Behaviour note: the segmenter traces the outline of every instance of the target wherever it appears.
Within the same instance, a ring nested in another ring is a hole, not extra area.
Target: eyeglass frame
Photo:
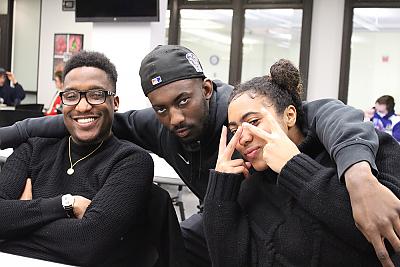
[[[99,105],[105,103],[106,100],[108,96],[114,96],[117,94],[115,93],[107,90],[101,89],[90,89],[92,90],[82,91],[74,90],[70,90],[59,92],[59,95],[61,99],[62,104],[68,106],[75,106],[79,104],[82,98],[82,95],[86,96],[85,97],[86,102],[91,105]],[[100,103],[93,104],[88,100],[87,95],[88,92],[94,92],[92,91],[101,92],[105,94],[104,101]],[[75,92],[79,93],[79,99],[77,103],[75,104],[68,104],[64,103],[63,96],[64,93],[68,93],[66,92]]]

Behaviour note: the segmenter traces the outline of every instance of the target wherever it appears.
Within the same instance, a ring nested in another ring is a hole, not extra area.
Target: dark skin
[[[189,79],[177,81],[163,86],[149,93],[148,97],[155,111],[160,122],[166,127],[176,134],[185,143],[197,141],[203,132],[205,120],[206,120],[209,110],[209,100],[211,97],[213,90],[212,80],[207,79],[203,80],[198,78],[199,79]]]

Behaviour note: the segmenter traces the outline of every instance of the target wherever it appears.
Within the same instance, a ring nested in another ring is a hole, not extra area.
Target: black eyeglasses
[[[78,105],[81,99],[82,95],[84,95],[86,99],[87,102],[91,105],[96,105],[103,104],[105,101],[107,96],[114,96],[115,94],[116,93],[110,91],[98,89],[93,89],[91,90],[85,91],[81,91],[73,90],[61,92],[59,93],[61,100],[63,104],[69,106]]]

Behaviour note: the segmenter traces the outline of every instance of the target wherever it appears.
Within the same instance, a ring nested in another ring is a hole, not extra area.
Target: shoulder
[[[34,137],[30,137],[26,142],[21,144],[20,147],[31,147],[32,149],[39,150],[51,147],[51,146],[55,145],[61,141],[61,139],[59,138],[52,138]]]
[[[126,140],[118,139],[117,137],[113,137],[113,138],[112,142],[116,144],[112,146],[114,146],[115,150],[115,156],[118,155],[128,158],[135,158],[136,160],[141,159],[142,161],[154,163],[153,162],[152,158],[148,151],[135,144],[131,142]]]
[[[34,138],[30,138],[25,142],[21,144],[14,150],[13,155],[18,155],[20,156],[25,155],[30,157],[39,159],[40,158],[47,155],[56,153],[56,148],[59,144],[58,143],[62,140],[58,138],[48,138],[32,137]]]
[[[214,88],[217,92],[222,94],[226,93],[230,95],[233,89],[233,86],[230,85],[222,82],[223,81],[217,80],[213,80]]]

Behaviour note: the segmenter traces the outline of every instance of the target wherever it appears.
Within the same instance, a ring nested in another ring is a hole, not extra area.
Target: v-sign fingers
[[[219,147],[218,156],[220,157],[224,152],[226,148],[227,132],[227,128],[228,127],[224,126],[223,125],[220,138]]]
[[[234,135],[227,145],[224,153],[223,156],[226,160],[230,160],[231,159],[236,146],[239,141],[240,138],[242,134],[243,128],[239,126]]]

